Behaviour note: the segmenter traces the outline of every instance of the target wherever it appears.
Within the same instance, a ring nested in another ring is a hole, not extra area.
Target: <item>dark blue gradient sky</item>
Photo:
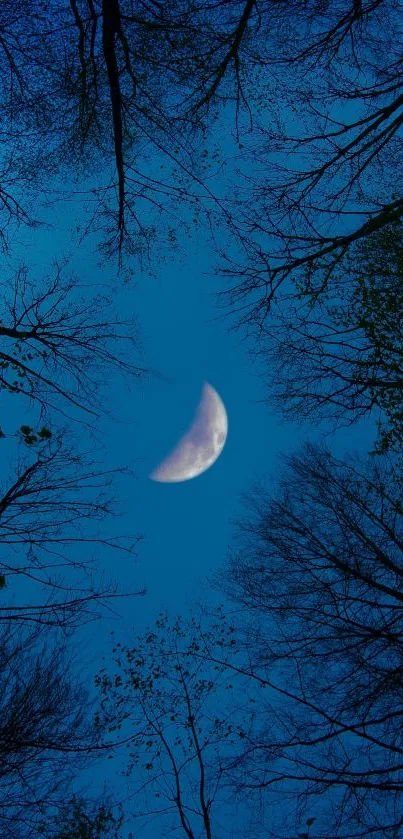
[[[162,607],[174,614],[186,612],[195,600],[217,603],[218,593],[210,591],[205,579],[224,563],[231,536],[231,522],[242,510],[240,495],[263,472],[275,479],[279,469],[278,454],[293,451],[303,439],[323,437],[326,431],[283,424],[264,403],[265,387],[252,365],[242,333],[229,330],[230,323],[218,308],[215,293],[223,288],[213,271],[213,254],[204,232],[182,242],[182,259],[169,254],[165,263],[157,264],[155,278],[136,270],[132,281],[121,286],[112,265],[100,261],[90,238],[79,244],[71,240],[69,229],[82,217],[79,198],[48,213],[54,226],[27,233],[20,245],[27,264],[36,266],[37,275],[50,267],[53,259],[67,257],[73,270],[84,283],[94,285],[94,292],[112,287],[118,313],[137,315],[143,351],[142,361],[152,372],[130,388],[117,377],[112,381],[106,397],[115,419],[100,421],[99,429],[103,443],[100,454],[106,466],[128,466],[134,470],[134,477],[123,477],[118,484],[123,514],[116,531],[141,535],[137,563],[123,555],[110,565],[110,556],[99,554],[99,570],[116,577],[121,592],[147,588],[145,597],[121,600],[101,625],[89,625],[75,640],[79,654],[78,665],[90,688],[94,674],[118,637],[124,644],[154,619]],[[226,406],[229,430],[226,445],[217,462],[198,478],[178,484],[155,483],[148,476],[191,424],[205,380],[217,390]],[[341,431],[331,443],[335,452],[365,446],[372,433],[372,426]],[[105,761],[90,775],[96,786],[106,780],[112,786],[120,781],[112,774],[111,765]],[[146,839],[157,836],[153,827],[142,835]]]

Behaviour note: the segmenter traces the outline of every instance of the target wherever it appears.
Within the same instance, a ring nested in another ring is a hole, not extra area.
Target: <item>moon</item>
[[[227,414],[223,403],[219,395],[211,385],[205,383],[203,387],[202,396],[198,406],[195,418],[190,428],[171,453],[149,476],[152,480],[159,482],[181,482],[196,477],[205,471],[217,460],[223,449],[227,438],[228,426]]]

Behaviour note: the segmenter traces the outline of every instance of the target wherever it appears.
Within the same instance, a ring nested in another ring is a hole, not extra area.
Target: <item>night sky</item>
[[[243,331],[231,329],[234,321],[218,306],[216,295],[224,286],[214,271],[215,257],[203,228],[190,239],[179,236],[179,254],[169,253],[155,267],[155,277],[135,267],[133,279],[122,285],[113,265],[99,258],[94,238],[72,241],[70,231],[82,218],[82,205],[77,198],[41,214],[49,226],[20,234],[20,254],[38,273],[64,254],[82,282],[94,285],[94,289],[112,288],[117,311],[137,316],[141,349],[140,362],[151,371],[130,387],[118,377],[110,382],[106,392],[112,417],[99,420],[98,431],[103,446],[98,449],[106,466],[129,466],[135,474],[118,480],[122,517],[114,526],[120,532],[141,535],[136,562],[121,555],[110,568],[110,558],[99,554],[99,568],[115,577],[122,592],[146,588],[146,595],[118,601],[110,618],[79,631],[72,645],[79,650],[78,668],[90,687],[104,655],[107,662],[113,643],[111,632],[124,643],[153,622],[161,608],[173,614],[187,613],[194,602],[216,603],[220,596],[209,588],[207,577],[224,564],[233,529],[233,522],[242,510],[241,495],[259,475],[278,476],[280,454],[294,451],[304,439],[326,439],[335,453],[362,447],[366,451],[374,430],[373,422],[342,430],[330,438],[328,429],[284,424],[265,403],[265,386],[248,352],[250,347]],[[149,475],[185,433],[192,422],[205,381],[214,386],[224,403],[228,414],[228,438],[221,456],[212,467],[195,479],[176,484],[152,482]],[[89,773],[95,789],[105,781],[119,792],[119,782],[106,762],[101,762],[97,771]],[[147,839],[157,836],[154,827],[142,834]],[[125,834],[135,826],[126,821]],[[79,433],[85,441],[84,428]]]
[[[151,372],[130,387],[118,377],[109,383],[106,393],[113,418],[101,419],[98,424],[101,457],[106,466],[129,466],[135,474],[118,481],[122,518],[113,524],[117,532],[141,535],[136,562],[123,555],[112,561],[100,551],[98,558],[99,569],[117,579],[120,591],[136,591],[146,587],[146,596],[129,598],[112,605],[110,617],[79,631],[73,641],[78,671],[93,695],[93,676],[107,662],[116,639],[126,644],[154,620],[161,608],[174,615],[189,614],[194,603],[215,604],[223,598],[207,584],[209,576],[224,564],[235,518],[242,512],[241,495],[258,476],[277,477],[280,454],[293,452],[304,439],[326,439],[335,453],[367,446],[375,427],[370,423],[341,431],[329,438],[329,429],[284,424],[265,403],[265,385],[248,352],[249,345],[242,331],[232,330],[233,320],[217,304],[216,292],[223,288],[214,271],[215,257],[203,231],[182,242],[184,255],[169,254],[156,268],[154,277],[136,270],[132,281],[122,284],[109,263],[101,261],[90,238],[79,244],[71,241],[70,226],[82,217],[81,203],[70,202],[49,215],[54,226],[26,234],[21,250],[29,265],[35,265],[39,276],[43,266],[49,267],[54,259],[65,255],[81,280],[99,289],[112,287],[118,313],[135,315],[138,320],[142,362]],[[210,383],[223,399],[228,415],[228,437],[223,452],[214,465],[197,478],[179,483],[158,483],[148,479],[151,472],[174,447],[193,420],[204,382]],[[117,762],[104,761],[76,781],[79,790],[85,782],[89,794],[96,793],[105,782],[118,798],[128,793],[116,774]],[[141,834],[146,839],[157,836],[152,825]],[[125,834],[136,825],[128,817],[125,824]],[[86,436],[84,427],[78,432],[84,441]]]
[[[374,419],[331,434],[329,427],[286,423],[267,404],[265,383],[249,352],[252,346],[243,329],[234,329],[235,318],[218,303],[217,294],[225,288],[222,279],[215,274],[217,259],[203,229],[190,240],[179,237],[179,254],[169,253],[154,266],[155,277],[135,267],[133,278],[123,284],[113,265],[98,256],[95,237],[78,242],[71,239],[71,228],[83,219],[82,203],[73,200],[41,212],[42,228],[22,235],[21,254],[38,278],[50,269],[54,261],[66,257],[69,270],[94,291],[112,291],[117,314],[135,316],[139,327],[139,365],[150,371],[129,385],[118,376],[111,378],[105,391],[111,416],[98,421],[100,453],[106,466],[128,466],[135,474],[122,479],[121,494],[122,514],[119,530],[142,535],[137,565],[121,563],[119,577],[123,588],[147,587],[147,597],[132,601],[123,623],[142,623],[152,618],[161,607],[179,611],[195,593],[194,583],[199,583],[224,562],[232,530],[232,522],[242,509],[240,496],[258,475],[277,476],[280,454],[293,452],[304,439],[323,439],[338,453],[356,448],[366,450],[374,435]],[[149,475],[168,454],[192,424],[205,381],[214,386],[223,401],[228,414],[228,436],[223,452],[213,466],[195,479],[174,484],[160,484],[149,479]],[[85,427],[77,427],[80,438],[86,440]],[[203,597],[211,595],[203,586]],[[232,147],[228,140],[228,156]]]

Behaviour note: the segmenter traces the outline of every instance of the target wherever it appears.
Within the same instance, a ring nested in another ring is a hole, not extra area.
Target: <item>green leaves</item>
[[[52,434],[50,430],[46,427],[42,427],[39,431],[35,431],[31,426],[26,425],[22,425],[19,430],[20,436],[24,444],[31,446],[37,443],[41,443],[45,442],[51,438]]]
[[[95,808],[90,801],[74,796],[63,805],[60,813],[52,818],[51,823],[39,825],[38,830],[39,835],[46,835],[55,839],[118,839],[121,835],[121,829],[123,822],[123,817],[121,813],[115,815],[111,806],[105,803]]]

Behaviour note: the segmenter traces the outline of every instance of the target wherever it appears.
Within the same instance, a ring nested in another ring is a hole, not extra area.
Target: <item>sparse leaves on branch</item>
[[[273,699],[233,766],[233,780],[240,794],[251,796],[267,808],[280,797],[293,803],[281,824],[281,836],[295,836],[294,814],[315,810],[318,836],[363,837],[375,829],[387,839],[398,836],[403,795],[403,687],[402,680],[403,528],[402,477],[392,458],[344,461],[333,457],[327,449],[308,444],[297,454],[287,458],[280,488],[273,491],[261,484],[251,492],[246,517],[241,521],[228,569],[218,577],[222,588],[235,602],[245,624],[245,639],[249,634],[250,678],[266,685]]]
[[[66,799],[73,781],[77,779],[79,771],[90,766],[98,755],[99,735],[91,720],[91,705],[87,692],[75,675],[65,647],[54,645],[52,633],[37,627],[29,629],[11,621],[0,623],[0,792],[2,800],[0,811],[0,834],[8,839],[30,839],[34,835],[54,839],[104,839],[105,834],[72,832],[78,829],[78,812],[71,811],[71,833],[63,832],[61,826],[66,816]],[[87,812],[91,813],[91,802],[87,802]],[[112,834],[106,834],[105,839],[112,839]]]
[[[132,646],[115,643],[113,666],[104,665],[94,680],[100,691],[100,706],[98,717],[113,733],[117,730],[132,735],[128,757],[121,756],[124,763],[123,773],[130,778],[131,787],[136,793],[137,817],[140,824],[151,812],[158,817],[162,833],[174,828],[188,839],[202,836],[206,839],[213,839],[216,831],[215,824],[226,812],[228,832],[236,816],[236,806],[226,795],[225,768],[231,754],[248,725],[243,707],[244,697],[235,700],[234,676],[229,677],[224,666],[211,664],[203,660],[203,655],[219,651],[234,643],[234,628],[227,624],[222,613],[217,612],[215,619],[206,629],[198,618],[174,620],[163,614],[158,617],[155,628],[150,629]]]
[[[94,550],[98,555],[100,550],[111,555],[124,553],[131,557],[136,555],[139,537],[117,534],[112,524],[116,507],[112,499],[112,482],[119,470],[104,470],[86,456],[72,451],[66,432],[60,432],[38,444],[27,444],[21,453],[13,475],[3,475],[0,490],[0,531],[1,571],[6,577],[10,600],[1,599],[0,620],[11,619],[15,621],[61,627],[66,631],[97,617],[115,597],[145,593],[139,590],[120,594],[115,581],[103,579],[95,561]],[[23,578],[29,586],[29,603],[19,595],[18,581]]]
[[[87,296],[76,279],[66,276],[66,266],[56,265],[52,273],[38,286],[31,281],[26,267],[20,267],[2,295],[0,314],[0,388],[10,393],[25,395],[45,411],[50,408],[75,419],[84,416],[93,417],[102,412],[107,413],[101,388],[117,370],[121,375],[137,379],[144,371],[136,362],[139,356],[139,344],[137,324],[134,318],[120,319],[114,315],[111,301],[99,295],[92,299]]]
[[[320,274],[296,301],[281,300],[274,310],[271,326],[262,331],[256,351],[263,372],[270,371],[270,377],[265,375],[269,393],[285,416],[296,419],[329,419],[336,424],[350,424],[371,413],[379,423],[379,435],[374,449],[379,453],[389,450],[403,450],[403,267],[402,222],[395,222],[355,245],[339,263],[324,292],[320,287]]]

